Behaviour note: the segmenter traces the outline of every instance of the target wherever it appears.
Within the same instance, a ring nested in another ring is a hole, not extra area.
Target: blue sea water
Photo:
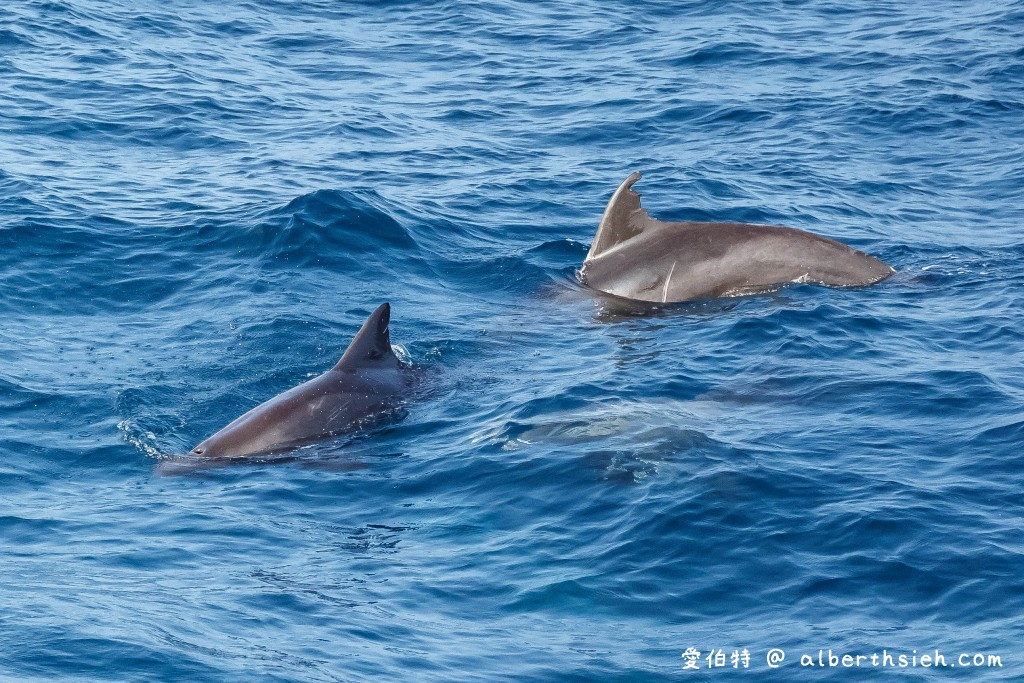
[[[2,680],[261,681],[477,681],[880,680],[1022,680],[1024,672],[1024,2],[916,3],[766,1],[698,2],[136,2],[14,0],[0,7],[0,672]],[[613,308],[574,279],[610,193],[635,168],[646,205],[658,219],[734,220],[788,225],[839,239],[889,261],[901,272],[875,287],[848,291],[796,285],[771,295],[657,308]],[[173,468],[174,457],[252,406],[332,366],[368,313],[384,300],[392,302],[392,339],[427,378],[393,423],[289,454],[221,467]],[[832,654],[943,655],[948,666],[827,666]],[[998,655],[1001,666],[961,666],[959,654]],[[787,654],[775,670],[766,661],[774,647]]]

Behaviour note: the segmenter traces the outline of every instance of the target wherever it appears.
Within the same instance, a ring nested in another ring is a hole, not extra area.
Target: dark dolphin
[[[412,371],[398,359],[391,348],[389,330],[390,306],[385,302],[371,314],[334,367],[317,377],[291,389],[250,410],[196,446],[189,455],[216,458],[227,458],[280,452],[331,436],[351,431],[394,407],[412,384]]]
[[[811,283],[840,287],[853,287],[874,284],[892,275],[895,269],[876,258],[835,241],[793,228],[739,223],[665,222],[654,219],[641,207],[640,196],[631,188],[643,175],[638,171],[630,175],[614,193],[603,215],[593,243],[579,273],[582,282],[592,288],[623,298],[654,302],[674,302],[769,292],[789,283]]]

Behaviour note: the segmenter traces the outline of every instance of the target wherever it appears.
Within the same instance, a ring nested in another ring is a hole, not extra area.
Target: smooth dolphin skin
[[[591,288],[627,299],[664,303],[763,293],[774,290],[788,283],[812,283],[838,287],[866,286],[882,281],[894,273],[895,269],[876,258],[835,241],[793,228],[739,223],[665,222],[654,219],[641,207],[640,196],[631,187],[643,176],[638,170],[625,179],[613,195],[600,222],[594,241],[579,273],[581,281]]]
[[[371,314],[336,365],[322,375],[293,388],[250,410],[196,446],[189,454],[209,458],[229,458],[276,453],[356,429],[367,420],[380,415],[394,406],[412,384],[411,370],[398,360],[391,348],[389,330],[390,306],[385,302]]]

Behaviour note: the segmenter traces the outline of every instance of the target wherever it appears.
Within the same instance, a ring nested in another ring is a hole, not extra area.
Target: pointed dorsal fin
[[[631,188],[642,176],[641,171],[635,171],[624,180],[615,192],[609,202],[602,217],[594,240],[586,258],[591,259],[619,244],[640,234],[651,221],[649,214],[641,206],[640,195]]]
[[[398,365],[398,360],[391,348],[389,331],[390,311],[390,303],[384,302],[369,317],[355,336],[341,358],[333,369],[338,370],[361,367],[374,364]]]

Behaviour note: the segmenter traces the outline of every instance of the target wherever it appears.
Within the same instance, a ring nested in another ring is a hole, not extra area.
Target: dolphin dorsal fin
[[[398,360],[391,348],[389,331],[390,311],[390,304],[386,302],[378,307],[368,318],[353,339],[341,358],[333,369],[340,370],[367,366],[381,363],[397,365]]]
[[[596,257],[617,245],[639,235],[652,221],[646,210],[641,207],[640,195],[631,188],[642,176],[641,171],[635,171],[624,180],[612,196],[601,219],[595,238],[587,255],[588,260]]]

